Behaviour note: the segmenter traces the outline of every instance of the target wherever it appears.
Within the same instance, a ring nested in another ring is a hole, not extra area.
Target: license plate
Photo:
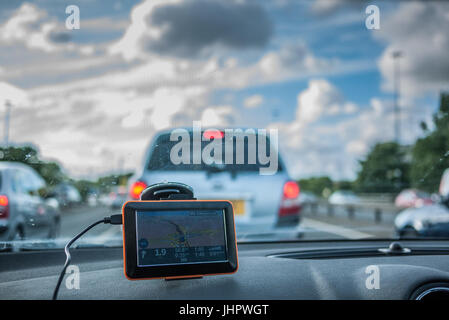
[[[237,216],[241,216],[245,215],[245,201],[243,200],[230,200],[233,206],[234,210],[234,215]]]

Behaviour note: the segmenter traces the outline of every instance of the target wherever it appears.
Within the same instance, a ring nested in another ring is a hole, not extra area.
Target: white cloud
[[[296,116],[298,121],[305,124],[316,121],[321,116],[326,113],[335,114],[339,112],[342,97],[339,91],[334,86],[324,79],[319,79],[309,81],[309,87],[298,95],[297,100],[297,111]]]
[[[388,44],[378,62],[379,69],[384,80],[383,89],[392,92],[394,85],[394,69],[392,53],[399,50],[403,53],[403,57],[399,59],[401,78],[401,90],[404,95],[411,97],[415,97],[427,92],[437,92],[443,89],[449,89],[449,31],[449,3],[441,1],[414,1],[406,2],[401,2],[395,12],[382,18],[381,29],[373,34],[380,40]]]
[[[188,108],[194,108],[195,106],[191,104],[191,99],[199,99],[205,93],[203,88],[197,87],[187,87],[182,89],[176,89],[160,88],[155,91],[153,103],[154,103],[154,108],[151,119],[151,123],[155,129],[159,130],[162,129],[167,128],[172,125],[172,118],[177,114]]]
[[[45,10],[41,9],[33,4],[24,2],[1,27],[0,25],[0,45],[15,45],[19,44],[23,45],[27,48],[33,50],[42,51],[46,53],[50,53],[60,51],[76,51],[88,55],[92,53],[89,48],[82,45],[75,46],[71,41],[71,35],[65,28],[64,24],[57,21],[54,17],[50,17]]]
[[[106,17],[99,17],[101,18],[83,19],[81,27],[84,31],[86,29],[90,31],[100,32],[107,31],[105,32],[118,31],[124,31],[128,27],[130,22],[126,19],[120,20],[114,18]]]
[[[5,82],[0,82],[0,106],[3,106],[8,100],[11,104],[16,105],[28,105],[29,101],[27,93],[23,90],[17,87]]]
[[[344,5],[347,1],[343,0],[316,0],[311,4],[311,8],[313,12],[320,14],[327,14],[334,11]]]
[[[307,49],[294,46],[271,52],[249,66],[241,66],[238,61],[228,59],[222,62],[214,58],[203,61],[192,61],[184,59],[155,57],[149,61],[124,70],[107,73],[103,75],[65,83],[39,87],[29,90],[32,100],[32,112],[20,114],[20,123],[16,123],[13,135],[20,141],[38,141],[42,148],[74,170],[81,172],[82,157],[94,146],[114,150],[116,154],[127,152],[130,156],[126,165],[137,166],[145,147],[153,132],[172,126],[190,126],[193,120],[202,120],[205,126],[220,126],[234,123],[236,110],[230,105],[214,106],[209,104],[209,97],[214,90],[221,88],[242,88],[264,82],[282,81],[286,78],[300,75],[314,71],[305,69],[315,65],[309,61],[315,59]],[[67,134],[68,139],[63,145],[47,137],[60,128],[74,134]],[[275,61],[277,68],[262,67],[268,54],[270,61]],[[110,165],[101,165],[105,160],[101,157],[96,157],[97,167],[104,169]],[[141,148],[131,149],[125,142],[130,140],[135,144],[141,142]],[[295,71],[288,68],[288,62],[294,60]],[[82,130],[86,137],[79,137],[76,132]],[[47,123],[45,127],[35,126],[39,122]],[[19,127],[28,129],[22,131]],[[56,150],[60,150],[59,157]]]
[[[234,122],[234,118],[235,112],[232,106],[214,106],[208,108],[203,111],[201,118],[201,125],[205,127],[217,127],[222,128],[226,126],[232,125]]]
[[[198,0],[183,1],[177,0],[147,0],[134,7],[131,14],[131,23],[123,37],[109,48],[112,54],[122,54],[126,60],[151,58],[151,53],[157,53],[166,55],[191,57],[211,50],[215,47],[226,48],[236,48],[240,49],[264,46],[269,40],[272,30],[271,22],[262,6],[256,3],[233,0],[218,0],[214,1]],[[241,32],[244,28],[245,32]]]
[[[272,123],[269,127],[279,129],[280,145],[291,174],[295,177],[301,177],[315,175],[328,175],[335,179],[354,179],[358,166],[358,162],[375,143],[392,140],[394,115],[391,101],[372,98],[368,106],[358,106],[352,102],[346,101],[338,89],[325,79],[310,80],[308,87],[298,94],[298,102],[296,116],[291,122]],[[414,140],[419,133],[418,118],[414,118],[412,113],[402,114],[402,123],[407,123],[410,130],[404,128],[404,142],[408,143]],[[423,112],[423,107],[413,113]]]
[[[13,141],[38,143],[43,153],[60,160],[75,174],[94,172],[100,173],[114,168],[116,161],[110,155],[125,156],[127,168],[134,168],[138,165],[148,141],[157,130],[173,126],[190,126],[193,120],[201,120],[205,126],[217,126],[232,125],[238,118],[238,111],[228,101],[219,106],[209,101],[213,91],[221,89],[240,89],[260,85],[364,69],[366,65],[318,57],[299,39],[293,43],[255,54],[253,59],[245,60],[245,56],[204,56],[200,59],[188,57],[157,55],[143,46],[140,37],[149,37],[154,44],[164,32],[163,28],[148,28],[147,14],[157,5],[177,5],[177,1],[155,1],[145,2],[135,7],[131,15],[131,24],[123,37],[110,48],[118,56],[104,55],[97,51],[98,46],[83,48],[85,55],[94,52],[94,57],[64,63],[66,50],[74,50],[70,42],[63,43],[51,41],[52,37],[46,37],[41,26],[52,21],[45,12],[32,5],[21,9],[6,22],[19,25],[22,31],[15,35],[6,31],[8,45],[18,43],[33,55],[38,51],[50,52],[45,59],[23,59],[29,63],[14,74],[9,65],[4,73],[14,76],[14,82],[34,76],[35,80],[27,92],[31,102],[28,107],[23,106],[14,110],[11,131]],[[298,95],[297,118],[291,123],[282,125],[289,134],[294,148],[304,151],[307,146],[334,151],[335,145],[330,138],[332,133],[325,128],[318,128],[307,136],[305,129],[313,125],[323,117],[352,114],[358,110],[357,106],[346,101],[332,84],[323,80],[313,80],[305,91]],[[66,73],[73,76],[66,81],[55,81],[44,87],[39,79],[51,73],[62,76]],[[26,33],[38,32],[47,43],[41,47],[30,40]],[[263,97],[255,95],[244,104],[254,106],[263,104]],[[37,22],[38,28],[32,28],[29,21],[40,14],[42,19]],[[314,156],[320,153],[312,152],[306,156],[310,164],[318,163]],[[122,56],[135,62],[127,63],[123,61]],[[79,75],[75,71],[81,69],[87,72]],[[61,60],[53,59],[59,52]],[[95,28],[97,22],[92,22],[90,27]],[[124,63],[115,69],[110,66]],[[93,70],[103,65],[105,69]],[[95,155],[85,160],[87,154]],[[28,11],[35,12],[28,17]],[[354,147],[350,150],[360,150]]]
[[[264,101],[264,99],[262,95],[256,94],[257,95],[253,95],[246,98],[243,103],[246,108],[256,108],[261,105]]]
[[[357,140],[356,140],[348,142],[345,149],[348,153],[353,154],[364,154],[368,151],[367,144],[363,141]]]
[[[354,103],[344,101],[344,98],[338,89],[331,83],[324,79],[314,79],[309,81],[308,86],[305,90],[299,93],[297,97],[296,117],[292,125],[296,128],[303,128],[308,125],[316,122],[327,116],[335,116],[345,114],[353,114],[359,109]]]
[[[161,86],[201,86],[208,90],[223,89],[240,89],[265,84],[269,84],[310,77],[314,75],[342,73],[361,68],[366,68],[362,65],[348,65],[340,61],[323,59],[314,56],[303,43],[283,47],[278,50],[269,51],[253,63],[247,64],[241,64],[234,58],[230,58],[223,61],[215,57],[204,60],[193,60],[178,58],[154,56],[148,61],[122,71],[112,72],[104,75],[72,82],[68,84],[56,85],[46,88],[52,92],[60,90],[91,90],[97,86],[119,89],[134,89],[146,91],[150,88]]]
[[[333,13],[346,6],[357,8],[362,7],[368,1],[364,0],[314,0],[311,4],[310,8],[314,13],[322,15],[327,15]]]
[[[52,37],[57,40],[58,37],[66,34],[59,31],[55,21],[50,21],[46,12],[33,4],[25,3],[0,27],[0,41],[7,43],[24,43],[29,48],[42,50],[48,52],[53,51],[57,49],[57,44],[52,41]],[[62,40],[62,36],[58,39]]]

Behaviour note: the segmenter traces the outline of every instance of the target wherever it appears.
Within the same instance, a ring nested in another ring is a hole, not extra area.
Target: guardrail
[[[386,199],[380,199],[376,201],[370,197],[371,198],[362,198],[360,202],[351,204],[332,204],[324,199],[320,199],[319,201],[306,203],[303,204],[303,210],[312,214],[312,215],[316,215],[323,211],[330,217],[334,217],[337,210],[345,212],[348,219],[352,220],[357,219],[357,215],[363,212],[363,216],[372,215],[373,222],[380,223],[384,220],[386,214],[394,217],[401,210],[394,206],[393,202]]]

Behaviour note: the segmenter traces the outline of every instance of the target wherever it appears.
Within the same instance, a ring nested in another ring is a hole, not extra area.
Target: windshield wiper
[[[337,248],[329,249],[306,250],[302,251],[284,253],[269,255],[269,257],[279,258],[300,259],[315,259],[352,258],[389,256],[408,255],[449,255],[449,247],[436,247],[432,246],[428,247],[422,246],[416,246],[409,248],[405,248],[400,244],[396,242],[392,242],[388,248],[370,247]]]

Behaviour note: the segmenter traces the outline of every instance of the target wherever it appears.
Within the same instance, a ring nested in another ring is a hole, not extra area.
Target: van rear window
[[[232,156],[233,160],[232,163],[225,163],[225,152],[226,152],[224,139],[222,139],[222,163],[207,165],[202,159],[200,164],[192,164],[193,144],[190,142],[190,163],[186,163],[174,164],[170,159],[170,155],[172,148],[180,141],[170,141],[170,134],[163,134],[157,138],[156,142],[153,144],[147,167],[148,170],[189,171],[214,171],[237,172],[249,172],[258,171],[264,167],[269,167],[269,164],[261,164],[257,155],[259,151],[257,145],[257,134],[255,140],[256,142],[250,150],[250,152],[256,153],[255,158],[255,163],[248,163],[248,150],[249,142],[247,138],[245,137],[243,145],[243,152],[244,160],[242,164],[237,164],[237,140],[234,136],[233,141]],[[202,141],[201,148],[201,152],[211,142],[209,141]],[[266,140],[266,151],[268,156],[270,151],[268,138],[264,137]],[[283,170],[280,159],[278,157],[278,172],[284,171]],[[213,151],[210,156],[214,156]],[[190,137],[192,137],[192,133],[190,133]]]

